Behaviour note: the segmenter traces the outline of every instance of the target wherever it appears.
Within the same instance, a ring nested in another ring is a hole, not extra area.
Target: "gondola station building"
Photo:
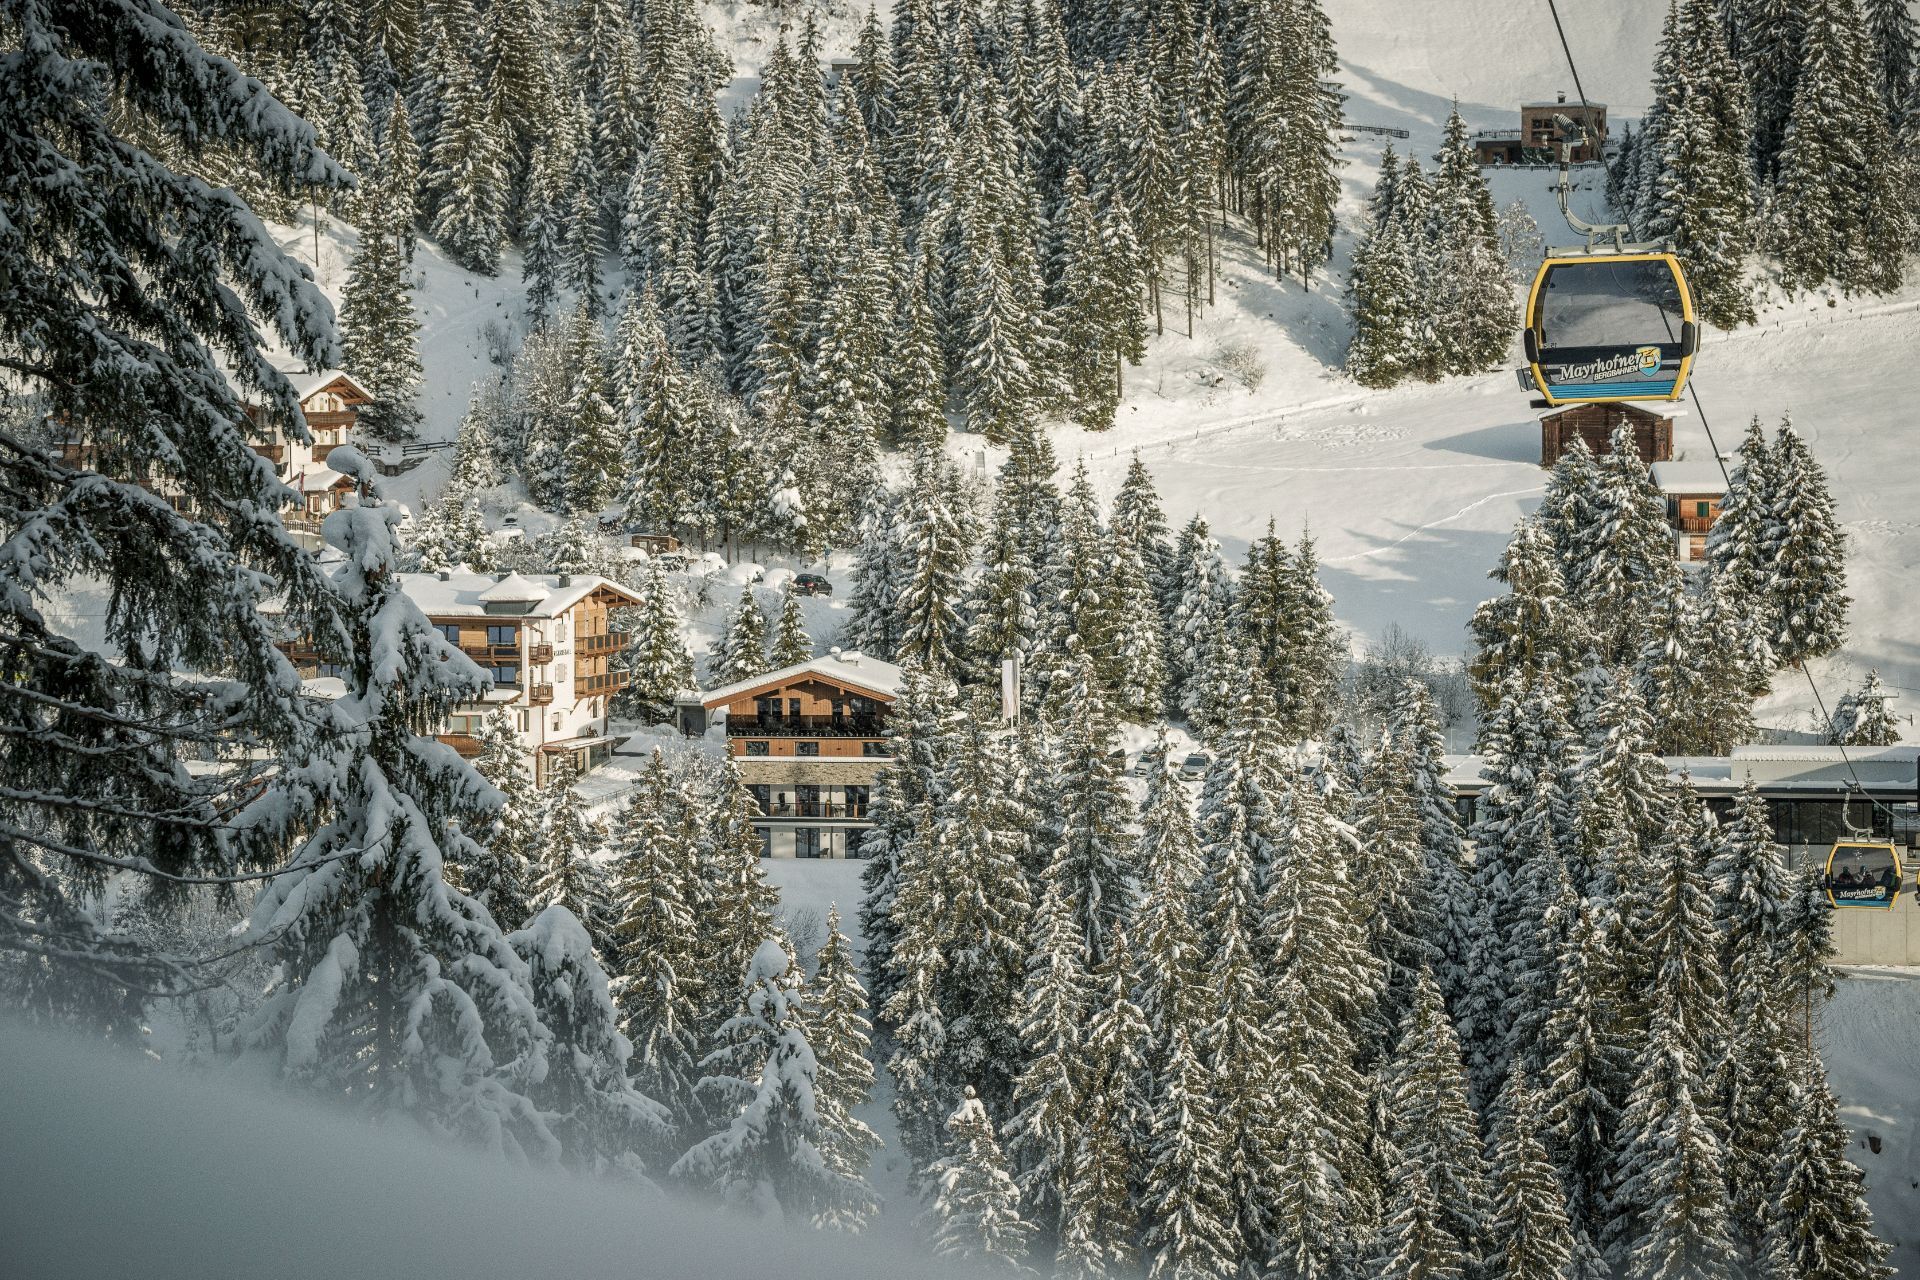
[[[767,857],[856,858],[871,824],[869,808],[874,783],[892,755],[885,725],[903,684],[901,668],[856,652],[835,650],[827,655],[708,691],[701,699],[707,718],[720,722],[727,747],[760,811],[755,823]]]
[[[1750,779],[1765,802],[1785,865],[1795,870],[1824,867],[1829,879],[1837,963],[1920,966],[1920,895],[1915,886],[1915,851],[1920,848],[1920,745],[1842,748],[1822,745],[1740,745],[1728,757],[1667,757],[1665,763],[1674,781],[1685,777],[1711,813],[1728,822],[1741,787]],[[1447,782],[1462,824],[1471,826],[1487,786],[1480,756],[1448,756]],[[1873,893],[1857,887],[1872,883]]]

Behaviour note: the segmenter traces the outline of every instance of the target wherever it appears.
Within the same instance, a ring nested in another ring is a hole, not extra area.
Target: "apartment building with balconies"
[[[701,699],[708,718],[721,722],[728,750],[760,810],[755,822],[767,857],[859,858],[861,842],[872,826],[869,810],[874,783],[892,755],[885,722],[903,682],[901,668],[858,653],[835,650],[827,655],[709,691]]]
[[[609,704],[629,677],[611,661],[626,646],[627,636],[609,627],[610,610],[640,603],[637,595],[608,579],[590,575],[530,575],[439,572],[400,575],[402,589],[441,634],[492,677],[492,686],[479,702],[457,708],[438,736],[466,757],[478,754],[481,723],[494,710],[506,710],[522,737],[535,778],[542,783],[564,757],[583,773],[608,760],[615,744],[609,735]],[[340,674],[324,663],[308,641],[293,641],[283,647],[304,676],[320,679]]]

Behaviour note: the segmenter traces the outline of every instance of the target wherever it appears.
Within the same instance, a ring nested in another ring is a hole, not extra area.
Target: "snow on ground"
[[[1820,1039],[1832,1086],[1840,1102],[1842,1119],[1855,1131],[1856,1141],[1850,1155],[1866,1172],[1878,1235],[1895,1246],[1892,1262],[1904,1276],[1920,1272],[1920,1097],[1916,1097],[1913,1064],[1920,1059],[1920,969],[1847,969],[1821,1020]],[[1873,1153],[1869,1137],[1880,1138],[1881,1152]]]

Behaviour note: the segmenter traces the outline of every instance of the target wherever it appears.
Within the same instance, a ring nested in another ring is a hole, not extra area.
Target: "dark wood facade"
[[[1595,457],[1612,453],[1612,431],[1623,421],[1632,427],[1637,452],[1647,465],[1671,460],[1673,456],[1673,421],[1671,417],[1625,403],[1590,403],[1569,406],[1541,418],[1542,438],[1541,466],[1553,467],[1576,439],[1583,439]]]

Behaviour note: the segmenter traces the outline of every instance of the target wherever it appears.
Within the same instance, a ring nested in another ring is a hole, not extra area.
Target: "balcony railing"
[[[817,801],[813,802],[774,802],[761,807],[762,815],[768,817],[816,818],[831,818],[865,820],[868,815],[869,806],[865,804],[855,804]]]
[[[550,704],[554,699],[554,686],[550,683],[532,684],[529,688],[529,702],[533,705],[543,705]]]
[[[553,646],[549,643],[532,643],[528,645],[527,660],[530,664],[538,665],[550,662],[553,655]]]
[[[576,636],[579,654],[588,655],[612,652],[625,648],[630,638],[628,633],[610,631],[599,635]]]
[[[520,647],[516,644],[461,644],[462,651],[476,662],[484,666],[505,665],[519,665],[521,661]]]
[[[576,695],[587,696],[612,692],[626,687],[629,680],[629,673],[622,671],[616,671],[601,674],[576,676],[575,683]]]
[[[727,718],[728,736],[775,737],[851,737],[876,738],[885,735],[885,719],[878,716],[826,716]]]
[[[479,739],[472,735],[466,734],[450,733],[439,735],[440,740],[453,747],[456,752],[463,757],[471,757],[479,755],[482,749]]]

